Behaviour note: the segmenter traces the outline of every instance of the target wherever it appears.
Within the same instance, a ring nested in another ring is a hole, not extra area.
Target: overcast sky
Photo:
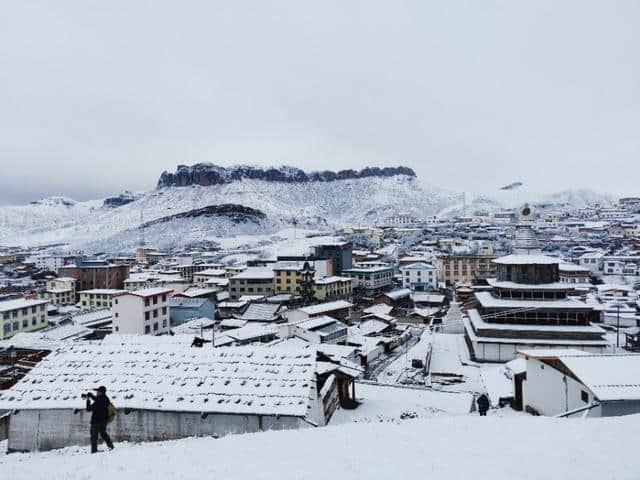
[[[163,170],[198,162],[292,165],[307,169],[333,169],[409,165],[426,181],[457,191],[483,192],[517,180],[544,192],[585,187],[615,194],[640,194],[640,2],[568,0],[396,1],[175,1],[95,0],[61,1],[0,0],[0,203],[17,203],[59,193],[78,199],[98,198],[125,190],[151,190]]]

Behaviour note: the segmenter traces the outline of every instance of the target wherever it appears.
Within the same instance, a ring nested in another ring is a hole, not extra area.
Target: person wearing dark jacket
[[[477,400],[477,403],[480,416],[486,416],[487,412],[489,408],[490,404],[489,400],[486,394],[482,394]]]
[[[110,401],[106,394],[106,387],[100,386],[96,391],[96,396],[89,392],[86,397],[86,410],[92,412],[90,424],[91,453],[97,453],[98,433],[111,451],[114,446],[106,430],[108,418],[108,409]]]

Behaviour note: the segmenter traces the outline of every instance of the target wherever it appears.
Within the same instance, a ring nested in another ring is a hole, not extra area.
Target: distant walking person
[[[98,433],[111,451],[113,448],[115,448],[106,430],[107,424],[112,419],[115,412],[113,407],[109,408],[111,403],[106,394],[106,387],[100,386],[96,391],[96,396],[89,392],[86,396],[86,410],[92,412],[90,424],[91,453],[97,453]]]
[[[479,412],[480,416],[486,416],[488,410],[490,405],[489,399],[486,394],[483,394],[478,397],[477,402]]]

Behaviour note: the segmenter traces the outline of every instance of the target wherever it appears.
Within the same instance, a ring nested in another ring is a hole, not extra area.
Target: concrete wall
[[[311,426],[301,418],[286,416],[210,414],[204,419],[197,413],[189,413],[146,410],[134,410],[127,414],[121,408],[116,418],[108,427],[108,431],[114,442],[125,441],[135,442],[168,440],[188,437],[221,436],[232,434],[247,433],[271,430],[281,430],[301,428]],[[65,447],[71,445],[89,445],[90,412],[84,410],[60,409],[48,410],[21,410],[10,416],[8,450],[13,451],[41,451]]]

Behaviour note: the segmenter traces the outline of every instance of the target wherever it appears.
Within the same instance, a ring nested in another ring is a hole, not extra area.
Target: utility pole
[[[617,310],[617,323],[616,328],[617,326],[616,334],[617,338],[616,345],[616,350],[618,350],[620,346],[620,338],[619,333],[620,327],[620,304],[618,303],[616,304]]]
[[[11,361],[12,367],[12,383],[15,384],[17,375],[16,374],[16,361],[17,353],[14,346],[11,346],[9,350],[9,356]]]

